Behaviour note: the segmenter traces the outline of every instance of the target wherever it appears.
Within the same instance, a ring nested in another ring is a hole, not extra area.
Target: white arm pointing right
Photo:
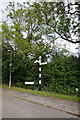
[[[39,61],[37,60],[35,61],[33,62],[35,63],[39,63]]]

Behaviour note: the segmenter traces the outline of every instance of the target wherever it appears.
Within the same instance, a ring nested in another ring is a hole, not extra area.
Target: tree
[[[33,64],[34,60],[38,59],[39,55],[41,55],[45,61],[46,54],[49,54],[50,50],[50,45],[44,43],[44,42],[41,37],[42,33],[40,33],[40,30],[36,24],[36,20],[34,19],[30,19],[30,16],[32,16],[32,10],[26,9],[24,5],[22,7],[22,5],[17,3],[17,10],[15,10],[14,1],[12,4],[10,1],[9,6],[7,6],[7,10],[9,10],[7,16],[9,20],[8,22],[4,21],[2,23],[2,45],[3,63],[3,67],[2,65],[3,71],[3,76],[4,82],[8,83],[9,77],[9,69],[10,55],[12,52],[12,64],[13,62],[12,69],[12,77],[14,85],[15,84],[15,80],[17,84],[18,80],[21,82],[27,81],[31,79],[32,81],[32,73],[34,66]],[[23,33],[25,33],[26,37],[24,37]],[[7,51],[10,50],[10,52]],[[26,70],[26,74],[25,72]]]
[[[28,3],[30,2],[25,3],[25,1],[23,4],[17,3],[17,10],[15,10],[15,3],[10,2],[8,6],[7,7],[8,14],[7,16],[12,23],[11,28],[14,31],[16,31],[16,36],[23,36],[23,32],[25,33],[27,37],[26,38],[28,42],[34,40],[36,38],[38,41],[41,38],[42,34],[45,34],[48,40],[50,40],[52,42],[58,38],[62,38],[62,39],[72,43],[79,43],[80,41],[78,38],[79,34],[78,34],[80,30],[78,18],[79,18],[79,7],[80,3],[78,2],[73,2],[75,3],[70,2],[69,1],[67,5],[63,2],[44,2],[39,3],[35,2],[32,4]],[[38,37],[35,37],[36,36]]]
[[[42,62],[46,61],[46,54],[48,57],[48,55],[52,57],[51,62],[45,66],[44,66],[42,74],[43,75],[42,80],[44,87],[48,90],[57,92],[67,94],[67,85],[71,84],[68,87],[70,91],[68,91],[70,94],[75,93],[75,90],[73,91],[74,88],[79,87],[77,83],[78,80],[79,82],[79,79],[76,81],[77,76],[79,76],[79,72],[77,75],[78,67],[78,63],[76,68],[75,68],[74,57],[70,57],[65,53],[68,51],[64,50],[60,51],[61,47],[58,52],[58,48],[54,46],[54,40],[56,40],[58,36],[56,36],[56,33],[63,39],[73,43],[77,43],[79,42],[78,38],[77,40],[73,40],[71,34],[71,33],[77,36],[77,28],[79,28],[79,24],[74,20],[75,16],[79,16],[78,15],[74,13],[69,13],[72,11],[68,10],[69,14],[69,16],[66,12],[66,7],[63,2],[59,3],[52,2],[46,3],[47,2],[40,3],[36,3],[32,4],[26,3],[21,4],[17,3],[17,9],[15,9],[15,3],[10,2],[6,9],[7,11],[8,22],[4,21],[3,20],[2,27],[2,49],[3,59],[2,57],[3,75],[4,82],[8,83],[9,77],[9,71],[10,53],[8,52],[9,48],[12,54],[12,62],[13,64],[12,69],[12,73],[13,85],[22,86],[23,86],[25,81],[36,81],[35,76],[36,73],[38,76],[38,64],[34,65],[34,61],[39,58],[40,54],[42,57]],[[41,36],[43,35],[47,36],[46,37],[47,41]],[[78,3],[73,4],[77,6],[78,6]],[[72,18],[70,18],[70,14],[72,14]],[[72,3],[68,4],[72,6]],[[51,47],[51,43],[53,43],[53,44]],[[77,61],[77,57],[75,61]],[[75,26],[75,27],[72,26],[76,25]],[[75,10],[77,9],[76,7]],[[36,84],[37,86],[37,81]]]
[[[79,43],[80,41],[78,38],[78,31],[80,31],[79,23],[78,19],[79,13],[79,2],[75,2],[74,4],[72,3],[71,2],[66,5],[65,6],[64,2],[50,2],[36,3],[36,2],[32,5],[31,6],[33,10],[32,10],[35,14],[37,20],[38,18],[38,23],[39,27],[41,25],[43,25],[44,30],[44,34],[50,36],[48,37],[53,37],[54,34],[57,34],[58,36],[58,37],[62,38],[62,39],[72,43]],[[74,8],[75,10],[75,11],[73,10]]]

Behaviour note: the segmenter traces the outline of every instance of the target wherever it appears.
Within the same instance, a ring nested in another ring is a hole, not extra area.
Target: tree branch
[[[73,41],[69,39],[62,36],[55,28],[56,27],[54,27],[48,23],[46,23],[48,26],[52,27],[57,34],[63,39],[69,42],[73,43],[77,44],[75,43],[80,43],[80,39],[79,41]]]

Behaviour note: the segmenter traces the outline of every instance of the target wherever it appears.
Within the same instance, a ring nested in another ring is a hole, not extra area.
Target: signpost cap
[[[39,60],[40,59],[43,57],[39,56]]]

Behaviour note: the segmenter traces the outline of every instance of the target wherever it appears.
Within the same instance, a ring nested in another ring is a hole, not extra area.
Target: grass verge
[[[80,97],[67,95],[58,94],[50,92],[44,91],[40,91],[28,89],[21,88],[17,87],[13,87],[9,88],[8,86],[4,84],[3,86],[2,84],[2,88],[4,88],[17,91],[28,93],[41,96],[49,97],[57,99],[67,100],[72,101],[80,102]]]

